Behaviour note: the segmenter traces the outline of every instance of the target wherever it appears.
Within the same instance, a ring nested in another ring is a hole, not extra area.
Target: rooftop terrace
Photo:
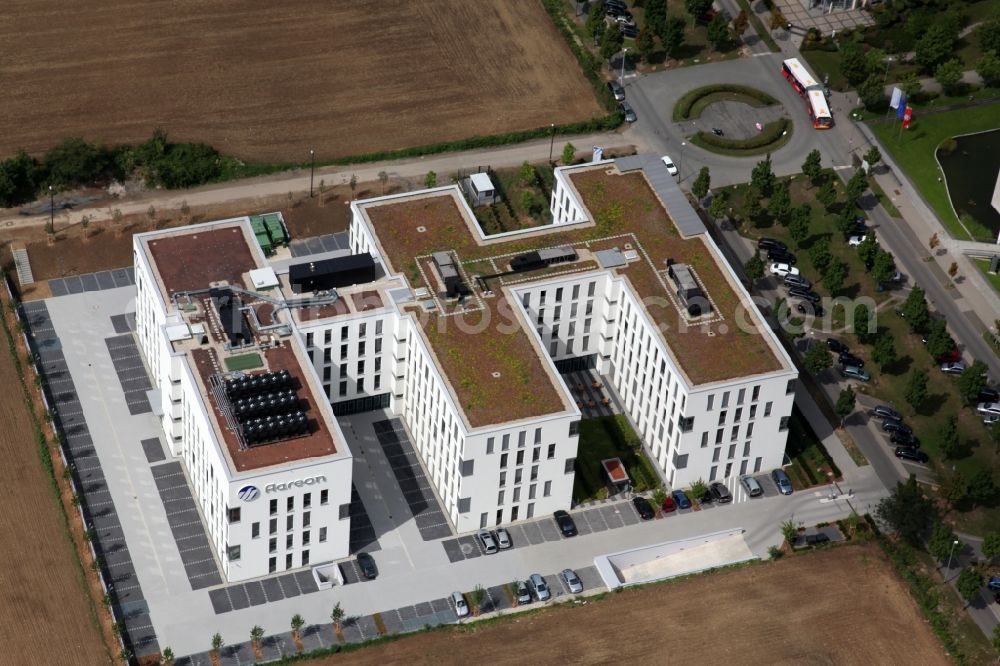
[[[513,254],[559,245],[570,245],[577,249],[581,261],[518,276],[519,282],[596,269],[593,251],[633,246],[640,259],[610,270],[626,278],[656,324],[674,358],[693,386],[780,370],[785,366],[768,337],[757,332],[764,326],[740,288],[702,234],[683,237],[641,170],[623,173],[610,164],[568,170],[569,180],[589,214],[590,223],[563,227],[541,227],[530,234],[481,241],[454,190],[363,203],[358,208],[367,216],[391,271],[404,274],[414,288],[425,287],[432,293],[442,291],[429,267],[431,253],[450,250],[462,266],[473,293],[462,311],[446,310],[422,314],[423,329],[473,427],[556,412],[563,408],[563,396],[539,356],[546,353],[533,344],[522,325],[510,326],[513,312],[495,281],[495,298],[482,293],[470,277],[483,274],[488,265],[501,272]],[[691,320],[679,305],[666,273],[666,259],[689,265],[713,305],[713,313]],[[758,330],[744,332],[736,325],[740,319]],[[456,317],[467,325],[460,327],[446,320]],[[476,326],[488,318],[488,326]]]

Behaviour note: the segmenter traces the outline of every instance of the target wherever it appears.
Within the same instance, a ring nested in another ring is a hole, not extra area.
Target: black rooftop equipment
[[[362,253],[318,261],[289,265],[289,279],[292,291],[296,293],[322,291],[375,281],[379,276],[378,265],[370,253]]]
[[[241,310],[242,303],[238,296],[232,290],[224,288],[212,288],[209,293],[218,313],[221,325],[229,340],[231,347],[237,348],[253,342],[253,335]]]
[[[577,259],[577,253],[570,247],[558,247],[529,252],[516,256],[510,261],[510,266],[513,271],[522,272],[540,269],[555,264],[574,261]]]
[[[444,282],[446,291],[448,297],[463,297],[468,295],[470,291],[461,276],[449,253],[445,252],[437,252],[433,254],[433,259]]]

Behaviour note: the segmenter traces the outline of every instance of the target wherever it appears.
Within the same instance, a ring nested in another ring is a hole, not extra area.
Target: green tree
[[[925,298],[924,290],[915,285],[908,295],[902,307],[901,311],[912,331],[917,332],[925,331],[930,322],[930,315]]]
[[[792,208],[792,203],[789,192],[788,181],[778,181],[774,187],[768,205],[768,211],[772,218],[783,226],[788,224]]]
[[[876,333],[876,327],[870,311],[867,305],[863,304],[858,304],[854,310],[854,333],[859,342],[863,344],[870,342]]]
[[[997,487],[990,470],[981,466],[968,477],[967,498],[972,501],[973,505],[980,505],[985,504],[994,500],[997,494]]]
[[[839,231],[843,236],[846,239],[854,233],[855,225],[855,216],[853,208],[844,208],[836,220],[836,224]]]
[[[775,177],[772,168],[772,162],[769,152],[763,160],[758,162],[752,170],[750,183],[751,189],[758,191],[762,197],[770,197],[775,183]]]
[[[837,193],[834,184],[831,180],[826,180],[816,193],[817,200],[828,210],[833,206],[837,199]]]
[[[929,554],[941,563],[947,560],[953,552],[954,543],[957,540],[954,533],[950,527],[943,522],[939,521],[935,523],[929,540],[927,549]]]
[[[837,400],[835,409],[838,415],[841,419],[841,426],[846,417],[854,410],[856,401],[856,396],[852,388],[849,386],[840,392]]]
[[[847,197],[847,204],[848,208],[852,208],[856,206],[861,197],[868,188],[868,184],[867,177],[863,170],[859,168],[855,172],[851,177],[846,185],[845,189]]]
[[[175,658],[172,648],[166,646],[161,652],[161,657],[160,662],[162,666],[173,666]]]
[[[895,341],[890,334],[884,332],[877,336],[872,354],[874,359],[879,365],[882,370],[896,362],[898,358],[896,350]]]
[[[796,527],[793,521],[789,519],[781,523],[781,531],[784,538],[789,546],[793,546],[797,538],[798,532]]]
[[[586,23],[586,31],[595,39],[600,41],[606,29],[605,14],[602,3],[593,3],[590,7]]]
[[[857,89],[858,95],[865,108],[870,111],[877,111],[885,108],[887,101],[883,84],[883,75],[878,73],[873,73],[860,84]]]
[[[0,207],[12,207],[32,200],[39,187],[40,165],[36,159],[30,156],[22,148],[13,157],[0,162]]]
[[[572,164],[575,158],[576,150],[575,146],[570,143],[566,143],[562,151],[561,158],[562,163],[566,165]]]
[[[842,289],[848,274],[848,267],[846,263],[840,260],[833,260],[822,278],[823,283],[828,289],[832,295],[836,295]]]
[[[225,644],[224,640],[220,633],[215,633],[212,637],[211,642],[211,647],[216,654]]]
[[[518,178],[521,185],[525,187],[530,186],[535,181],[536,175],[535,169],[526,159],[519,168],[518,171]]]
[[[896,271],[896,267],[893,256],[891,253],[880,248],[876,253],[874,259],[874,264],[872,270],[872,276],[876,283],[881,284],[888,282],[894,278]]]
[[[290,625],[294,639],[298,640],[301,630],[305,623],[304,619],[300,614],[296,613],[292,617],[290,621]]]
[[[666,0],[646,0],[644,8],[646,25],[654,35],[661,35],[665,32],[667,17],[667,4]],[[593,3],[600,8],[601,3]]]
[[[810,234],[811,206],[807,203],[803,203],[792,209],[789,224],[789,232],[792,238],[797,244],[801,244]]]
[[[807,154],[802,166],[802,171],[810,180],[814,185],[822,172],[821,161],[821,154],[818,149],[814,149]]]
[[[684,4],[687,11],[694,19],[698,19],[706,13],[712,7],[712,0],[684,0]]]
[[[864,155],[864,160],[868,163],[870,168],[873,168],[881,161],[882,157],[880,150],[877,146],[873,145]]]
[[[534,191],[525,189],[521,193],[521,205],[529,214],[534,215],[540,212],[543,207],[542,203]]]
[[[876,256],[880,249],[878,241],[873,233],[868,233],[857,249],[859,258],[866,264],[874,263]]]
[[[478,616],[482,610],[486,596],[486,591],[483,586],[477,584],[470,595],[473,602],[473,614]]]
[[[825,273],[833,258],[829,245],[829,238],[823,237],[817,241],[810,247],[809,252],[810,258],[814,266],[821,274]]]
[[[915,55],[917,63],[927,72],[933,71],[936,66],[952,54],[957,32],[949,25],[943,22],[936,22],[929,27],[915,45]]]
[[[605,31],[601,41],[601,47],[600,51],[602,59],[609,60],[613,56],[621,51],[624,43],[624,37],[619,29],[611,29]]]
[[[959,451],[959,437],[957,417],[951,414],[945,421],[939,429],[937,433],[937,441],[939,449],[946,459],[954,459],[957,455]]]
[[[977,596],[982,583],[982,578],[973,568],[967,567],[961,571],[956,581],[956,588],[961,596],[966,602],[966,608]]]
[[[841,55],[840,64],[841,73],[852,86],[856,86],[868,78],[871,73],[868,61],[860,44],[852,40],[841,45],[840,51]]]
[[[880,71],[884,72],[887,55],[885,51],[879,48],[870,48],[865,54],[865,58],[869,75]]]
[[[712,218],[718,220],[726,217],[728,204],[728,194],[724,191],[715,192],[709,207],[709,213]]]
[[[957,94],[960,90],[962,81],[963,71],[963,67],[960,61],[956,59],[950,59],[937,65],[934,71],[934,78],[942,87],[945,93],[951,95]]]
[[[684,43],[684,30],[686,26],[686,22],[683,18],[676,16],[668,16],[664,24],[663,31],[659,33],[661,43],[668,57],[673,57]]]
[[[655,49],[655,36],[652,31],[648,26],[644,26],[639,31],[636,37],[636,50],[639,56],[648,63]]]
[[[984,557],[991,561],[999,557],[1000,557],[1000,531],[992,531],[984,535],[982,549]]]
[[[264,634],[264,629],[259,625],[254,625],[250,632],[251,643],[253,648],[256,649],[259,647],[259,641],[263,638]]]
[[[898,482],[888,497],[883,499],[876,508],[876,516],[902,538],[913,546],[921,547],[923,537],[936,515],[933,502],[925,496],[911,474],[905,482]]]
[[[907,99],[910,99],[922,91],[922,84],[919,76],[915,72],[910,72],[903,76],[898,85],[905,95]]]
[[[691,483],[690,488],[690,495],[693,499],[698,500],[707,492],[708,488],[704,481],[700,478]]]
[[[433,188],[437,186],[437,174],[432,170],[425,175],[424,184],[425,188]]]
[[[109,151],[103,148],[77,137],[65,139],[47,152],[43,158],[42,165],[46,173],[49,184],[59,188],[92,183],[102,178],[112,167]]]
[[[828,349],[825,344],[817,342],[809,347],[805,353],[803,361],[806,369],[815,375],[832,366],[832,360]]]
[[[957,384],[959,392],[965,402],[970,403],[977,399],[978,394],[986,387],[986,379],[987,367],[981,360],[975,360],[972,365],[965,369],[957,379]]]
[[[928,373],[922,369],[914,369],[911,373],[906,384],[904,396],[907,403],[916,410],[919,410],[927,397]]]
[[[933,319],[930,323],[926,346],[927,351],[932,357],[937,358],[951,351],[955,347],[954,342],[947,330],[946,324],[943,320]]]
[[[731,35],[727,19],[724,13],[720,12],[714,16],[707,26],[707,36],[709,41],[716,51],[723,51],[727,49],[731,42]]]
[[[745,218],[753,224],[757,223],[763,210],[760,201],[760,195],[752,188],[750,188],[744,200],[743,211]]]
[[[984,55],[989,54],[1000,56],[1000,14],[996,14],[991,17],[980,24],[975,31],[976,38]]]
[[[337,602],[331,611],[330,618],[336,632],[341,630],[342,623],[345,617],[345,612],[341,606],[340,602]]]
[[[757,280],[763,278],[764,274],[764,263],[759,254],[755,253],[744,263],[744,271],[747,277],[751,281],[751,285]]]
[[[710,188],[710,171],[708,166],[702,166],[692,185],[691,191],[698,199],[702,199],[707,195]]]
[[[975,71],[980,75],[987,84],[994,83],[1000,79],[1000,56],[995,53],[989,52],[982,54],[975,67]]]

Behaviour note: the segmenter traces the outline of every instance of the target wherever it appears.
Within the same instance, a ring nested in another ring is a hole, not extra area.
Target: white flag
[[[890,103],[890,108],[897,109],[899,105],[902,98],[902,92],[900,88],[894,86],[893,90]]]

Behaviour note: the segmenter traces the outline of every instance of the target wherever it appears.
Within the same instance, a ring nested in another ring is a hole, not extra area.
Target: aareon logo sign
[[[310,477],[305,479],[301,479],[283,483],[269,484],[265,486],[265,493],[271,493],[285,491],[294,488],[300,488],[304,486],[309,486],[326,482],[326,476],[321,476]]]
[[[251,502],[257,499],[261,495],[259,490],[256,486],[248,485],[241,488],[238,492],[238,498],[246,502]]]

